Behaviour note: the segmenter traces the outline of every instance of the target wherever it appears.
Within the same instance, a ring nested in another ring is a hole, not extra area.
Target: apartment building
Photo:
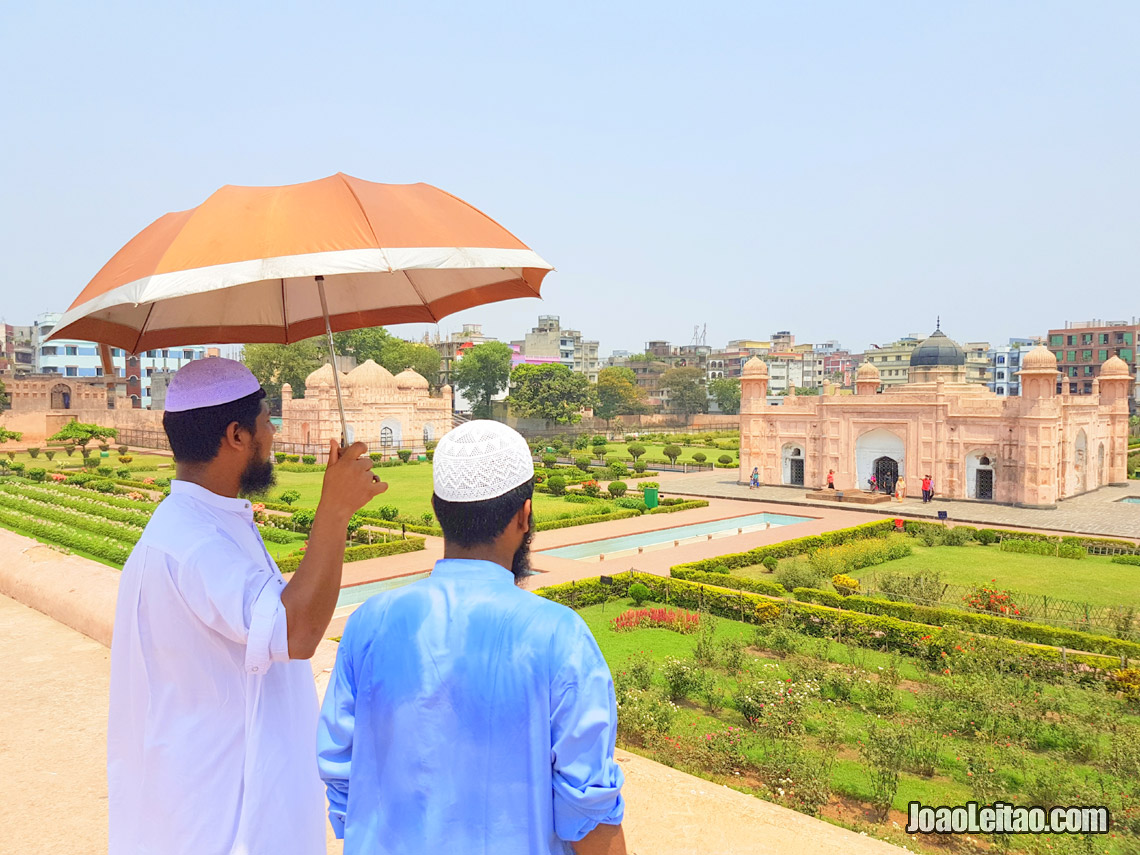
[[[1119,356],[1128,366],[1134,378],[1131,406],[1134,412],[1140,402],[1140,380],[1136,379],[1140,372],[1137,348],[1140,325],[1135,317],[1130,320],[1112,321],[1098,320],[1067,322],[1063,328],[1049,330],[1047,345],[1057,358],[1059,369],[1069,384],[1069,394],[1086,395],[1092,394],[1093,381],[1097,376],[1103,362],[1113,355]]]

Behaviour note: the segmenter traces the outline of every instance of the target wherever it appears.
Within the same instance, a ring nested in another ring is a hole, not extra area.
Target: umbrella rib
[[[282,276],[281,281],[281,293],[282,311],[283,329],[285,341],[285,345],[290,343],[289,339],[290,337],[289,333],[288,318],[286,306],[286,290],[284,278]]]
[[[155,306],[155,302],[151,302],[147,315],[143,323],[140,327],[138,336],[134,348],[131,352],[137,355],[139,351],[138,350],[143,335],[149,322],[150,318]]]

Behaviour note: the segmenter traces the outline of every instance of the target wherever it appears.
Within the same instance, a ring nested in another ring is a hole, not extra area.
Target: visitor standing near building
[[[264,492],[275,480],[271,452],[274,431],[259,383],[242,363],[215,357],[193,361],[175,373],[168,388],[163,423],[177,467],[169,496],[157,508],[121,572],[112,645],[108,736],[109,850],[112,855],[231,853],[324,853],[325,839],[321,785],[312,751],[319,710],[311,668],[308,662],[329,625],[339,591],[347,527],[350,516],[387,487],[374,477],[364,443],[340,451],[333,442],[306,555],[288,584],[269,556],[255,524],[250,502],[239,496]]]
[[[895,485],[895,496],[897,501],[901,503],[905,497],[906,491],[906,483],[904,477],[900,476]]]
[[[931,501],[932,489],[932,480],[930,475],[924,475],[924,476],[921,482],[922,498],[922,503],[928,503]]]
[[[754,467],[754,468],[750,476],[750,489],[755,489],[759,487],[759,476],[758,467]]]
[[[447,432],[434,451],[432,504],[444,537],[444,555],[427,579],[369,598],[347,621],[323,706],[317,740],[318,766],[327,787],[330,821],[347,854],[384,852],[479,855],[624,854],[622,772],[613,758],[618,718],[610,671],[586,623],[574,611],[518,587],[529,572],[534,470],[531,452],[520,434],[498,422],[474,420]]]
[[[835,475],[834,470],[829,470],[826,481],[828,489],[835,489]]]

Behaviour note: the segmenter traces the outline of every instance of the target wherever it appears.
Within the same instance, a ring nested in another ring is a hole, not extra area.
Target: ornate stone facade
[[[427,441],[436,441],[452,427],[452,389],[445,385],[437,396],[432,396],[428,381],[410,369],[394,375],[372,360],[368,360],[340,378],[347,423],[353,428],[355,440],[369,443],[370,450],[394,455],[400,447],[422,452]],[[282,424],[275,439],[275,448],[287,452],[321,455],[327,451],[330,440],[340,440],[341,426],[334,384],[333,366],[326,364],[305,379],[305,398],[294,398],[289,384],[282,386]]]
[[[1114,356],[1104,363],[1091,396],[1076,396],[1057,389],[1059,374],[1052,352],[1037,346],[1025,356],[1020,373],[1022,395],[1002,398],[981,385],[964,383],[965,361],[956,345],[938,331],[914,351],[910,383],[880,392],[878,369],[866,363],[857,372],[855,396],[836,394],[828,387],[821,396],[788,397],[781,406],[767,406],[767,367],[755,357],[742,370],[740,479],[746,482],[754,466],[759,469],[761,483],[824,487],[829,469],[835,472],[835,488],[868,490],[872,474],[878,490],[892,490],[898,477],[905,476],[908,496],[920,496],[922,476],[932,475],[936,497],[978,499],[1032,507],[1051,507],[1063,499],[1126,480],[1130,377],[1126,363]]]

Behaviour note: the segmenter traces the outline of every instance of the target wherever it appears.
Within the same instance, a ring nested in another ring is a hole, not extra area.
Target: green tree
[[[606,367],[599,372],[597,384],[598,403],[595,412],[597,416],[609,422],[616,416],[641,414],[647,411],[644,390],[635,384],[636,376],[631,369],[623,367]]]
[[[708,385],[708,390],[717,402],[719,408],[723,413],[734,415],[739,413],[741,397],[741,384],[739,379],[722,377],[711,380]]]
[[[9,398],[6,392],[6,388],[4,382],[0,379],[0,407],[8,403],[9,403]]]
[[[675,412],[687,414],[706,413],[708,408],[707,392],[700,381],[704,374],[700,369],[692,367],[676,367],[668,370],[661,376],[660,387],[669,391],[669,408]]]
[[[118,433],[117,429],[86,423],[72,422],[67,423],[61,430],[46,439],[50,442],[61,441],[73,441],[82,448],[86,448],[87,444],[95,439],[105,439],[117,437]]]
[[[484,342],[473,347],[458,362],[453,372],[455,386],[462,395],[472,403],[473,412],[477,418],[489,418],[491,413],[491,399],[508,386],[510,380],[512,352],[507,344],[500,342]]]
[[[6,443],[10,439],[18,442],[22,437],[22,432],[8,430],[0,425],[0,444]]]
[[[290,384],[294,397],[303,398],[305,393],[305,380],[308,375],[320,367],[327,357],[327,343],[319,338],[311,338],[289,344],[249,344],[245,346],[242,360],[257,379],[265,391],[270,406],[275,412],[280,412],[281,388],[286,383]]]
[[[564,365],[556,363],[537,365],[518,365],[511,374],[511,387],[510,404],[517,414],[526,417],[545,419],[560,424],[571,424],[581,420],[581,410],[596,404],[596,392],[586,376],[572,371]]]

